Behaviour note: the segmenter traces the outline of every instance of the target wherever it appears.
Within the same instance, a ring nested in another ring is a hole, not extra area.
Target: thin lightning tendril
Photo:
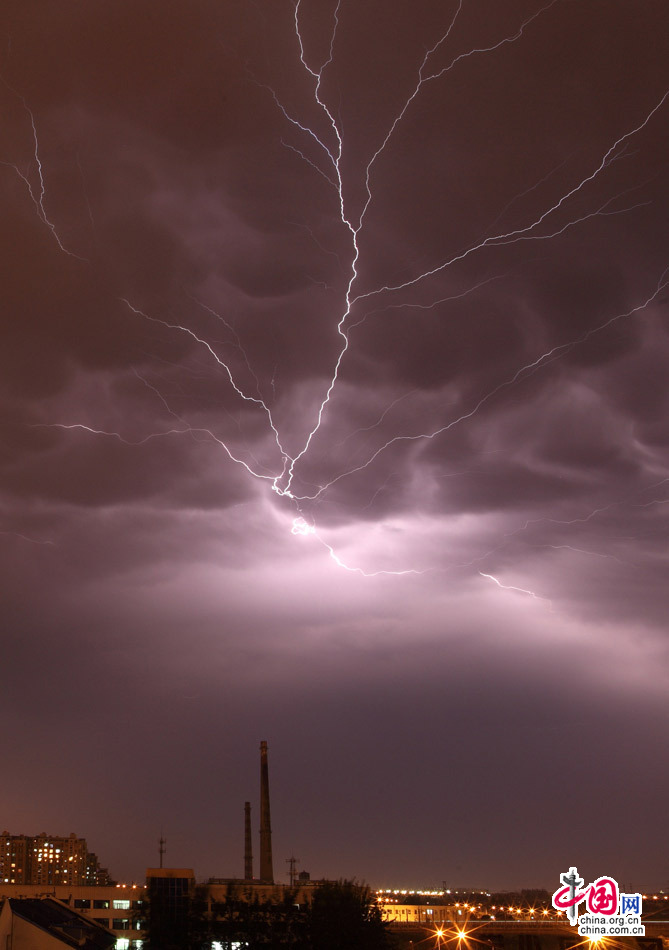
[[[67,255],[87,264],[87,259],[67,249],[62,242],[55,225],[48,216],[45,208],[46,188],[40,155],[38,135],[34,115],[27,103],[25,97],[21,95],[8,84],[4,78],[0,77],[0,80],[11,93],[21,102],[24,109],[29,118],[31,127],[33,144],[33,159],[36,167],[39,186],[37,195],[27,174],[23,173],[17,165],[9,162],[0,161],[1,165],[12,168],[25,185],[31,200],[36,210],[38,217],[47,227],[58,245],[59,249]]]
[[[552,608],[552,603],[546,598],[542,597],[531,590],[522,588],[516,586],[503,584],[498,578],[491,574],[479,572],[480,576],[487,578],[494,582],[500,589],[514,591],[526,594],[537,600],[544,601],[548,601]]]
[[[592,173],[584,178],[526,226],[507,232],[488,237],[477,244],[473,245],[437,266],[416,276],[416,277],[397,285],[385,285],[354,298],[351,305],[363,299],[368,299],[383,292],[396,292],[415,285],[429,277],[442,272],[454,264],[464,260],[476,252],[488,247],[506,245],[537,236],[529,234],[545,222],[548,217],[560,209],[572,197],[584,189],[586,185],[593,181],[611,164],[620,146],[647,126],[657,111],[663,106],[669,95],[668,90],[656,104],[639,125],[620,136],[608,150]],[[551,235],[547,235],[543,238],[560,235],[570,225],[569,223]],[[594,212],[580,220],[584,220],[599,212]]]
[[[300,516],[294,519],[291,530],[294,535],[315,537],[320,544],[327,549],[332,560],[340,567],[350,573],[355,573],[367,578],[385,575],[395,576],[416,575],[423,575],[434,569],[418,570],[414,569],[398,570],[380,570],[369,572],[365,571],[358,567],[353,567],[345,563],[336,553],[333,547],[320,536],[313,525],[308,524],[304,517]]]
[[[55,542],[48,540],[42,540],[33,538],[18,532],[4,530],[0,530],[0,536],[11,537],[33,544],[40,546],[55,546]]]

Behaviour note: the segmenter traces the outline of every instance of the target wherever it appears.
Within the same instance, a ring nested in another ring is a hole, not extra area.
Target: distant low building
[[[464,915],[468,917],[478,916],[480,906],[457,901],[450,892],[442,890],[397,890],[377,890],[375,894],[378,906],[384,921],[389,923],[422,924],[438,926],[456,920]]]
[[[439,925],[450,922],[456,917],[458,912],[454,905],[435,904],[431,905],[424,903],[411,903],[402,901],[402,902],[378,904],[382,918],[385,922],[394,923],[415,923]]]

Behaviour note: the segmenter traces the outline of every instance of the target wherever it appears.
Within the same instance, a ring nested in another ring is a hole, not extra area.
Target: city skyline
[[[244,874],[244,801],[253,804],[253,851],[259,863],[258,742],[267,740],[271,757],[273,875],[285,881],[291,854],[316,878],[358,878],[383,888],[409,881],[499,889],[551,886],[569,866],[655,890],[666,885],[667,577],[668,237],[669,8],[660,0],[425,0],[425,4],[302,0],[103,1],[93,6],[10,0],[0,12],[0,65],[3,299],[0,362],[0,555],[3,610],[3,828],[83,833],[118,881],[143,870],[164,833],[168,862],[210,877]]]

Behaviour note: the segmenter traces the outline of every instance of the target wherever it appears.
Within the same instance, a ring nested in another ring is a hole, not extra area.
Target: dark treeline
[[[178,902],[167,901],[157,892],[149,893],[141,911],[141,925],[146,934],[142,950],[210,950],[215,941],[225,950],[252,950],[290,947],[296,950],[389,950],[393,943],[369,889],[348,881],[322,884],[315,889],[311,903],[298,905],[295,892],[286,891],[282,901],[276,902],[245,896],[243,887],[230,884],[224,901],[212,902],[207,899],[206,889],[198,888]]]

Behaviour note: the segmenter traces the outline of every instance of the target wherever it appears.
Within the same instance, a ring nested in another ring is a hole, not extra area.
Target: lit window
[[[120,899],[118,900],[113,900],[113,909],[130,909],[130,901],[126,899]]]

